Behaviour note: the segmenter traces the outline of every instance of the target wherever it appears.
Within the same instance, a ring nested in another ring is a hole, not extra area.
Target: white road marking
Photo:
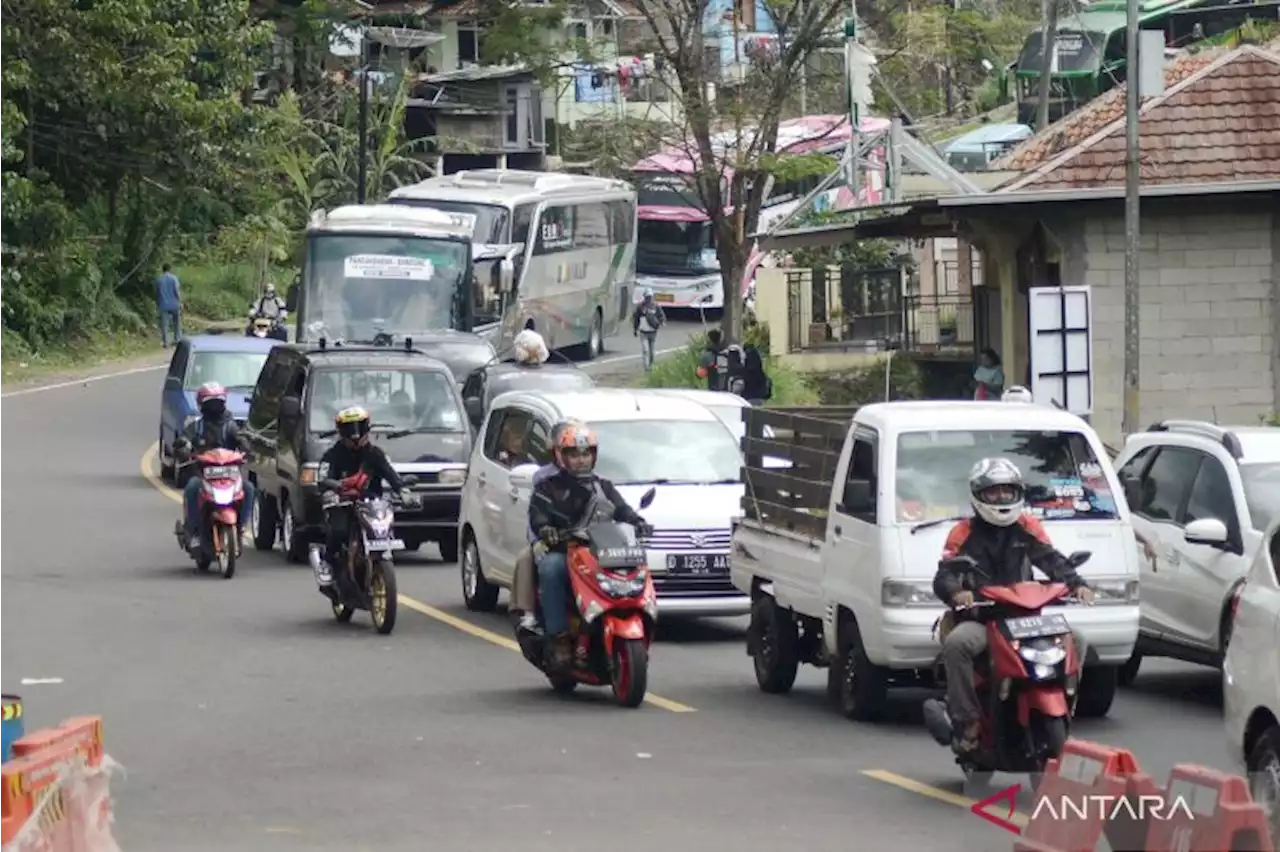
[[[0,394],[0,399],[39,393],[66,388],[85,385],[96,382],[166,369],[168,364],[160,364],[149,366],[141,367],[57,383],[32,387]]]
[[[638,353],[630,355],[621,355],[586,363],[581,366],[581,369],[588,370],[594,367],[606,365],[631,360],[635,360],[641,358],[641,354]],[[655,351],[654,355],[655,360],[659,357],[668,354],[681,351],[687,347],[682,346]]]
[[[23,686],[32,685],[43,685],[60,684],[64,682],[62,678],[56,677],[51,677],[47,678],[22,678],[20,682]]]

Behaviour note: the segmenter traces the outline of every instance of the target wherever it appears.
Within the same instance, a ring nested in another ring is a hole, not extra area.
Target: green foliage
[[[886,365],[883,360],[874,365],[854,370],[813,374],[811,380],[823,405],[862,405],[885,401],[885,381]],[[918,365],[909,358],[893,357],[888,366],[890,377],[889,400],[921,399],[923,395],[924,378]]]
[[[1274,412],[1268,415],[1260,416],[1260,420],[1264,425],[1276,427],[1280,427],[1280,412]]]
[[[706,388],[706,380],[698,377],[696,372],[701,353],[707,342],[705,335],[698,335],[690,339],[687,346],[678,353],[667,357],[655,364],[653,371],[643,377],[641,386],[655,388]],[[761,348],[766,372],[773,381],[773,396],[768,405],[808,405],[817,403],[818,395],[804,375],[767,356],[767,348]]]
[[[859,269],[883,269],[912,263],[911,255],[900,250],[899,244],[885,239],[861,239],[837,246],[818,248],[804,248],[794,251],[792,255],[795,265],[804,268],[823,266],[844,266]],[[851,213],[843,211],[811,211],[798,217],[796,227],[831,225],[851,221]]]

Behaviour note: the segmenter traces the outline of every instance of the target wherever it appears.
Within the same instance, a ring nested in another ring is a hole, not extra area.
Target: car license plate
[[[657,293],[655,296],[655,302],[664,303],[673,303],[675,299],[674,295],[669,293]]]
[[[729,569],[729,554],[668,554],[666,558],[667,570],[672,573],[699,576],[727,573]]]
[[[1012,639],[1018,639],[1060,634],[1069,632],[1069,626],[1064,616],[1060,614],[1041,615],[1009,618],[1004,621]]]
[[[393,550],[401,550],[405,548],[404,540],[396,539],[389,539],[379,540],[375,539],[366,541],[366,550],[375,552]]]

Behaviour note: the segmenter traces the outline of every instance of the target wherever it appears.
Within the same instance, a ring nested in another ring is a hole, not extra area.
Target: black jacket
[[[655,303],[648,306],[641,302],[633,312],[633,331],[639,332],[641,317],[647,315],[649,323],[653,330],[645,333],[655,333],[667,321],[663,308]]]
[[[560,471],[535,485],[529,508],[529,527],[537,533],[547,526],[563,531],[577,527],[581,522],[595,488],[599,489],[601,496],[615,506],[613,520],[625,523],[638,524],[643,520],[626,502],[607,479],[597,477],[584,481]]]
[[[340,480],[353,475],[362,470],[371,477],[365,492],[372,494],[381,494],[384,479],[394,489],[398,491],[404,488],[404,483],[381,448],[372,444],[367,444],[357,450],[353,450],[340,440],[325,452],[320,461],[318,480]]]
[[[1032,579],[1031,566],[1039,568],[1053,581],[1064,583],[1073,589],[1086,585],[1066,558],[1053,547],[1041,522],[1033,516],[1023,515],[1016,524],[1006,527],[994,526],[977,517],[961,521],[950,531],[945,543],[942,560],[966,554],[977,562],[980,572],[969,572],[962,576],[940,564],[932,586],[935,594],[942,602],[948,602],[960,591],[967,589],[973,591],[988,585],[1007,585]]]
[[[215,421],[208,421],[202,417],[194,421],[185,428],[182,436],[189,444],[193,455],[212,449],[243,450],[247,449],[247,442],[240,434],[236,423],[230,412],[224,412],[222,419]]]

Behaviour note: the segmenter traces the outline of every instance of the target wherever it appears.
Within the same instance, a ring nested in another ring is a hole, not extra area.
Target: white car
[[[1156,560],[1142,558],[1140,636],[1134,656],[1122,670],[1121,682],[1132,681],[1144,655],[1174,658],[1219,667],[1232,634],[1232,612],[1235,596],[1270,524],[1280,512],[1280,427],[1224,427],[1198,421],[1165,421],[1130,437],[1115,463],[1132,512],[1135,531],[1155,547]]]
[[[551,462],[547,444],[555,424],[571,418],[588,422],[599,438],[598,474],[610,480],[633,508],[647,489],[656,487],[655,499],[641,514],[656,529],[647,546],[660,615],[735,616],[748,613],[751,600],[732,586],[729,575],[731,520],[737,515],[744,490],[740,480],[741,454],[733,435],[709,409],[689,400],[639,391],[597,388],[585,392],[507,392],[494,399],[478,437],[462,498],[460,535],[463,551],[460,565],[464,597],[468,609],[488,612],[496,606],[499,590],[511,588],[515,561],[528,543],[528,512],[533,476],[539,466]],[[503,445],[515,435],[523,449],[515,459],[508,457]]]
[[[739,442],[744,438],[746,431],[742,410],[752,405],[740,395],[726,392],[683,388],[663,388],[661,389],[647,389],[642,392],[667,395],[691,400],[697,402],[707,408],[721,420],[733,433]],[[792,465],[788,460],[766,455],[763,459],[763,467],[767,469],[786,469]],[[774,438],[773,430],[766,425],[763,434],[765,438]]]
[[[1249,775],[1254,800],[1269,809],[1272,838],[1280,838],[1280,523],[1280,518],[1271,524],[1237,601],[1233,633],[1224,664],[1224,706],[1225,726],[1233,758],[1244,765]]]

